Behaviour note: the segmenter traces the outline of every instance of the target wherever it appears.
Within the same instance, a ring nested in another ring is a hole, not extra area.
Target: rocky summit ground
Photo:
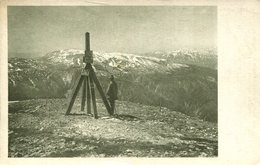
[[[203,121],[163,107],[156,107],[120,101],[117,102],[116,115],[112,117],[108,116],[104,106],[100,100],[97,100],[97,105],[99,118],[95,119],[91,116],[87,115],[80,111],[80,100],[76,100],[72,111],[72,115],[64,116],[66,110],[68,99],[39,99],[37,100],[29,100],[9,103],[9,157],[215,157],[218,153],[218,147],[217,124]]]

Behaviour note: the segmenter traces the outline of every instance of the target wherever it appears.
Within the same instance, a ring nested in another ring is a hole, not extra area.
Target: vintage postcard
[[[29,1],[4,1],[1,5],[1,44],[1,116],[1,163],[6,164],[30,164],[34,163],[55,164],[87,163],[102,164],[157,164],[162,163],[191,164],[260,164],[260,149],[259,118],[257,99],[257,75],[259,75],[256,64],[257,44],[259,40],[259,11],[257,2],[212,2],[138,1],[112,1],[96,1],[61,1],[57,2]]]

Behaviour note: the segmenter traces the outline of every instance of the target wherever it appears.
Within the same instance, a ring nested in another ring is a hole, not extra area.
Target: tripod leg
[[[82,90],[82,94],[81,107],[81,111],[84,111],[86,99],[86,76],[84,76],[83,86]]]
[[[87,87],[87,114],[91,114],[91,105],[90,101],[91,101],[90,89],[90,85],[89,80],[90,82],[89,78],[90,80],[89,76],[86,77]]]
[[[90,85],[92,98],[93,107],[94,117],[96,120],[98,117],[96,103],[95,91],[94,86],[93,80],[91,74],[89,77],[90,81]]]
[[[96,85],[97,88],[104,103],[107,110],[110,115],[113,115],[113,111],[112,113],[111,108],[106,97],[101,85],[97,78],[95,73],[92,67],[90,70],[90,74],[93,80]]]
[[[67,116],[69,114],[73,105],[78,92],[81,86],[84,79],[84,76],[81,76],[75,89],[71,98],[69,105],[67,109],[66,114]]]

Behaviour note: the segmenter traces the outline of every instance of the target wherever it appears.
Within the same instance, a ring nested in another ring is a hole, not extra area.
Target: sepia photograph
[[[22,157],[26,158],[35,157],[150,157],[154,158],[161,157],[218,157],[218,68],[217,35],[217,6],[211,6],[8,6],[7,10],[8,34],[8,157],[13,158]]]

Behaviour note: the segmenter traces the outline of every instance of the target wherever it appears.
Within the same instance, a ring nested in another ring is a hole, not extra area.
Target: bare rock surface
[[[95,120],[92,116],[80,111],[80,99],[76,100],[71,115],[65,116],[68,99],[37,99],[35,100],[30,100],[15,102],[9,104],[9,157],[212,157],[217,156],[218,150],[218,145],[217,124],[200,120],[163,107],[150,106],[123,101],[117,101],[116,115],[109,117],[101,100],[97,100],[97,105],[99,118]]]

